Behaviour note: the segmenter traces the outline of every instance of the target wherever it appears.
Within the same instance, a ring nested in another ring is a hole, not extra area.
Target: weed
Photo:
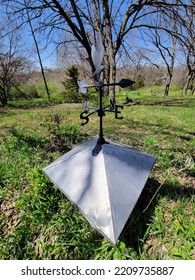
[[[65,121],[61,115],[57,114],[53,114],[51,118],[51,119],[46,122],[46,127],[47,127],[50,134],[50,145],[46,148],[51,151],[53,151],[52,152],[57,150],[61,153],[70,150],[71,146],[81,141],[84,135],[82,134],[81,134],[80,130],[77,125],[75,125]]]

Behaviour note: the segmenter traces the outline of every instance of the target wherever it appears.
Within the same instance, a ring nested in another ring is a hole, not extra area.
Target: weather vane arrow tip
[[[128,87],[134,84],[136,82],[129,79],[121,79],[118,83],[118,85],[122,88]]]

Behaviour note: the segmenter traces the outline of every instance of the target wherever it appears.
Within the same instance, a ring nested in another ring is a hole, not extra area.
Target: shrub
[[[133,83],[133,87],[135,90],[140,88],[143,87],[144,87],[144,76],[140,74],[139,73],[136,79],[134,85]]]
[[[81,102],[82,98],[80,94],[78,92],[78,87],[77,83],[78,77],[79,76],[78,69],[77,67],[73,65],[74,66],[69,67],[66,72],[67,77],[63,83],[65,89],[64,89],[63,93],[64,101],[68,103],[76,103]]]
[[[61,87],[56,83],[52,81],[48,81],[47,83],[51,99],[52,102],[57,103],[62,103],[63,99],[63,97],[61,93]],[[47,100],[48,100],[48,97],[45,88],[44,82],[43,81],[39,81],[41,82],[36,83],[36,88],[38,96]]]
[[[12,87],[10,94],[10,100],[23,98],[27,99],[32,98],[37,98],[39,97],[38,93],[34,84],[30,84],[25,83],[21,84],[17,87]]]
[[[50,143],[47,149],[52,152],[58,151],[61,153],[63,153],[71,149],[72,145],[75,144],[79,143],[82,139],[84,135],[82,134],[81,134],[80,130],[77,125],[72,124],[68,122],[64,123],[63,117],[57,114],[53,114],[51,118],[46,123],[46,127],[47,125],[50,135]]]

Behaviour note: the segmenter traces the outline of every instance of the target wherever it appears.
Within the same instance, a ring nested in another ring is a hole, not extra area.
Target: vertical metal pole
[[[102,104],[102,98],[103,94],[102,87],[99,87],[99,113],[98,113],[100,120],[100,127],[99,136],[101,142],[103,139],[103,118],[104,114]]]
[[[102,145],[106,143],[106,142],[103,136],[103,116],[105,115],[102,102],[103,93],[102,86],[100,86],[98,90],[99,92],[99,104],[98,115],[100,119],[99,137],[99,138],[96,145],[92,151],[92,155],[95,156],[97,156],[101,150],[102,149]]]

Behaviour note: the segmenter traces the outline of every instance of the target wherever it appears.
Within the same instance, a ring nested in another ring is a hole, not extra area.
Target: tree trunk
[[[176,37],[172,37],[172,41],[173,47],[172,53],[170,53],[171,61],[169,66],[168,62],[165,63],[167,63],[167,67],[169,76],[168,84],[167,82],[165,89],[164,96],[168,96],[170,87],[172,80],[174,68],[175,61],[176,51],[176,47],[177,41]],[[176,24],[174,24],[174,25],[176,29]],[[169,54],[169,51],[168,52]]]
[[[117,82],[116,81],[116,66],[115,59],[114,55],[111,55],[109,60],[110,64],[110,71],[109,76],[110,74],[109,81],[111,83]],[[109,99],[113,102],[115,102],[115,86],[111,86],[110,88],[109,86]]]
[[[189,95],[194,96],[195,90],[195,72],[193,72],[192,79],[191,80],[192,84],[191,89],[191,94]]]
[[[183,89],[182,94],[183,97],[187,95],[187,91],[191,80],[191,74],[189,73],[185,84]]]
[[[103,78],[104,82],[108,84],[110,81],[110,67],[109,58],[107,54],[105,54],[104,57],[103,64],[105,67],[104,71],[103,72]],[[104,91],[104,95],[108,96],[109,94],[109,87],[104,87],[103,90]]]
[[[3,107],[7,106],[7,96],[5,90],[3,90],[0,95],[0,101]]]
[[[104,79],[106,83],[112,83],[116,82],[116,68],[115,57],[113,56],[114,57],[109,56],[105,56],[104,64],[105,66],[104,75]],[[109,94],[109,99],[113,101],[115,101],[115,86],[111,86],[109,87],[104,87],[104,93],[107,97]]]
[[[105,39],[107,47],[107,58],[109,67],[108,67],[107,71],[107,75],[106,79],[110,80],[109,81],[109,83],[111,83],[115,82],[116,78],[116,66],[114,48],[113,44],[112,31],[111,26],[112,26],[109,8],[108,1],[102,0],[102,3],[104,15],[104,20],[106,32],[105,35]],[[110,102],[115,102],[115,88],[116,87],[113,86],[109,87],[109,99],[112,101]]]
[[[171,83],[172,79],[172,74],[171,76],[170,74],[169,79],[166,85],[165,89],[164,96],[168,96]]]
[[[40,66],[43,79],[45,87],[46,92],[48,97],[48,100],[51,101],[49,90],[47,83],[47,80],[46,79],[44,70],[41,57],[38,44],[36,39],[35,35],[31,21],[28,11],[28,9],[26,9],[28,18],[28,22],[30,27],[31,32],[35,45],[39,61]]]

